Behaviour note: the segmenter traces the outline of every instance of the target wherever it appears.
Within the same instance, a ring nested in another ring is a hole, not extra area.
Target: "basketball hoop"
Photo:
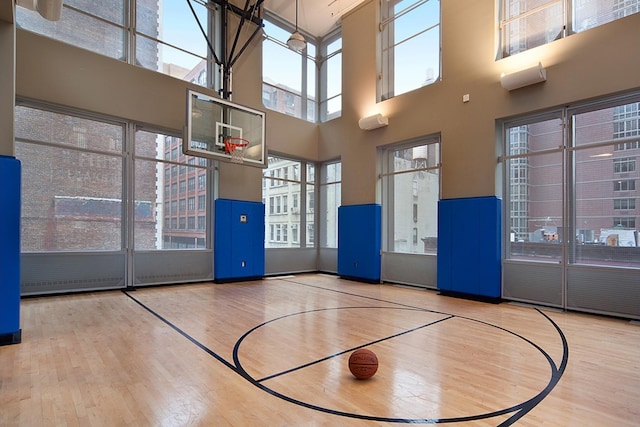
[[[224,151],[231,156],[231,162],[236,163],[243,163],[246,150],[245,149],[249,144],[249,140],[239,137],[227,137],[224,141]]]

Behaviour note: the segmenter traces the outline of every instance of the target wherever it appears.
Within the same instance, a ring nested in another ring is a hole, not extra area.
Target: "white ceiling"
[[[366,0],[298,0],[298,27],[305,32],[317,37],[324,36],[336,26],[342,15]],[[295,20],[296,0],[264,0],[264,8],[287,21],[295,25]]]

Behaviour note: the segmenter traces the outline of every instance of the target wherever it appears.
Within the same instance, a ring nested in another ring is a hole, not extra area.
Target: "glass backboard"
[[[267,166],[266,158],[265,129],[265,113],[221,99],[200,93],[192,90],[187,90],[187,123],[183,145],[183,150],[185,154],[241,164],[263,168]]]

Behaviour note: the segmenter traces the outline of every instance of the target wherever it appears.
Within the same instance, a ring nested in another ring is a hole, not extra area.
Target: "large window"
[[[313,122],[317,121],[316,116],[317,90],[317,72],[315,60],[316,52],[316,45],[307,37],[307,47],[301,52],[295,52],[287,47],[286,42],[291,33],[290,29],[272,19],[266,18],[264,22],[263,60],[263,105],[267,108],[295,117]]]
[[[506,187],[508,204],[507,218],[510,238],[506,258],[559,263],[633,267],[640,268],[640,244],[637,226],[640,216],[636,201],[640,195],[640,187],[635,186],[640,174],[636,167],[638,132],[620,133],[614,129],[634,127],[640,115],[620,114],[621,111],[638,111],[639,102],[634,101],[613,100],[599,108],[587,107],[549,113],[548,117],[534,117],[509,124],[505,130],[507,158],[505,164],[509,183]],[[623,145],[630,148],[623,150],[616,149]],[[571,131],[567,134],[564,130],[567,125]]]
[[[440,136],[432,136],[414,141],[384,148],[381,152],[382,160],[382,199],[386,228],[386,249],[390,252],[437,254],[437,208],[440,192]]]
[[[270,156],[268,160],[268,167],[263,172],[263,203],[265,203],[265,248],[308,247],[315,247],[315,164],[279,157]]]
[[[22,163],[21,251],[26,252],[95,251],[119,251],[123,248],[122,228],[124,209],[123,203],[124,125],[21,106],[16,106],[15,111],[16,141],[15,148],[16,156]],[[144,227],[153,222],[153,204],[148,197],[137,200],[134,221]],[[148,235],[140,238],[153,238],[154,232],[151,228]]]
[[[378,100],[384,100],[435,82],[440,79],[441,63],[440,34],[440,0],[382,0],[380,4],[381,54],[380,73],[381,77]]]
[[[584,31],[640,11],[640,0],[500,0],[500,33],[502,50],[500,56],[505,57],[551,42],[570,34]]]
[[[21,160],[23,168],[22,207],[22,252],[99,251],[120,251],[129,246],[125,230],[133,229],[133,247],[137,250],[207,248],[207,231],[205,227],[208,165],[199,166],[193,157],[180,155],[172,160],[173,148],[181,144],[181,138],[138,129],[132,138],[135,154],[132,158],[133,169],[125,168],[124,164],[129,164],[125,123],[109,122],[88,116],[76,115],[19,105],[16,109],[16,157]],[[133,196],[127,196],[127,181],[133,182]],[[195,181],[202,177],[202,188],[196,188]],[[201,220],[196,220],[196,207],[200,212]],[[185,184],[194,179],[194,187]]]
[[[47,21],[36,12],[22,7],[16,7],[17,24],[22,28],[98,53],[208,87],[214,86],[211,74],[215,66],[201,27],[216,48],[219,40],[215,35],[213,22],[219,11],[218,6],[205,6],[206,2],[199,0],[171,1],[160,2],[156,0],[115,0],[95,1],[65,0],[60,20],[55,22]],[[135,16],[130,16],[128,10],[135,10]],[[214,88],[220,88],[217,80]]]
[[[342,106],[342,43],[340,29],[336,30],[318,40],[306,35],[307,47],[301,52],[295,52],[287,47],[286,42],[293,29],[273,16],[267,16],[264,20],[263,63],[263,84],[262,89],[263,105],[269,109],[312,122],[325,121],[341,116]]]

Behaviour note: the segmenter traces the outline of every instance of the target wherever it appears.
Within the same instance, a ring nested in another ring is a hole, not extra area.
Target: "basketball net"
[[[239,137],[227,137],[224,141],[224,149],[226,153],[230,155],[231,162],[236,163],[243,163],[245,154],[246,152],[245,148],[249,145],[249,141],[243,138]]]

